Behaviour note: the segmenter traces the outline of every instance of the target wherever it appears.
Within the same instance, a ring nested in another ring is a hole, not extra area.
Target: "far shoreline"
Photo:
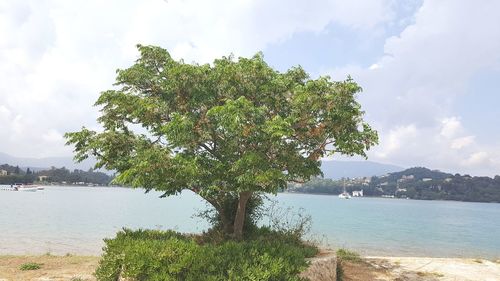
[[[352,197],[349,199],[345,199],[343,200],[348,200],[365,198],[369,198],[384,199],[393,200],[397,199],[402,200],[425,201],[446,202],[451,202],[470,203],[474,203],[495,204],[500,204],[500,202],[494,202],[472,201],[466,201],[454,200],[432,199],[425,199],[403,198],[396,197],[392,198],[390,197],[372,196],[355,196],[357,197]],[[337,198],[339,194],[323,193],[315,193],[297,192],[293,192],[285,191],[283,192],[278,192],[278,194],[289,194],[310,195],[332,196],[337,196]]]

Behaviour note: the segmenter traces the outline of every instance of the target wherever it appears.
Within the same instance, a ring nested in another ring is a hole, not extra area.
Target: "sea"
[[[291,220],[298,215],[312,217],[312,227],[306,238],[319,243],[321,247],[333,249],[348,248],[366,256],[406,256],[488,258],[500,259],[500,204],[445,201],[432,201],[365,197],[339,200],[338,196],[285,193],[270,196],[265,206],[273,206],[290,214]],[[195,193],[187,192],[166,198],[158,198],[162,194],[155,192],[144,193],[144,190],[114,187],[47,186],[44,190],[33,192],[0,191],[0,255],[66,254],[87,255],[99,255],[104,245],[103,239],[114,237],[115,233],[123,228],[173,229],[181,232],[200,233],[209,227],[208,223],[197,215],[208,207]],[[269,224],[264,219],[260,224]]]

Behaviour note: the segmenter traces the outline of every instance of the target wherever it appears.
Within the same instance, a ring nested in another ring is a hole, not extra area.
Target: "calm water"
[[[332,247],[346,247],[355,249],[366,255],[384,255],[454,257],[477,257],[500,258],[500,204],[469,203],[442,201],[424,201],[370,198],[360,198],[349,200],[341,200],[334,196],[291,194],[281,194],[274,198],[282,205],[305,209],[313,218],[313,237]],[[195,194],[185,192],[180,196],[161,199],[154,193],[145,194],[140,190],[112,188],[60,187],[47,187],[44,191],[32,192],[16,192],[0,191],[0,254],[36,254],[50,252],[56,254],[99,254],[102,246],[102,238],[111,237],[122,227],[172,229],[184,232],[199,232],[207,228],[207,224],[192,215],[206,206]]]

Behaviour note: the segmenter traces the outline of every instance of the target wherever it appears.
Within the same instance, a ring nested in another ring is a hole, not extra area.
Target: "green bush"
[[[317,252],[317,248],[306,245],[294,238],[290,239],[281,233],[273,232],[268,229],[261,229],[256,237],[242,241],[229,240],[218,243],[202,243],[199,237],[183,235],[174,231],[140,230],[134,231],[126,229],[117,233],[116,238],[104,240],[106,244],[103,256],[96,271],[96,278],[101,281],[115,281],[120,276],[139,281],[146,280],[157,281],[180,280],[205,280],[209,281],[222,280],[299,280],[298,273],[307,267],[307,263],[304,258],[314,256]]]
[[[42,264],[36,263],[25,263],[21,265],[19,269],[23,271],[32,270],[37,270],[41,268]]]
[[[342,249],[338,249],[336,253],[338,258],[343,261],[347,261],[358,262],[362,261],[362,260],[359,254],[350,250],[341,248]]]

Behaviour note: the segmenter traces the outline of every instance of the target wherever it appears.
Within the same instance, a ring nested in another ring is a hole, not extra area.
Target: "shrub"
[[[36,263],[25,263],[20,266],[20,270],[24,271],[31,270],[37,270],[41,268],[42,264]]]
[[[263,218],[265,225],[267,222],[267,227],[273,231],[284,234],[288,237],[291,237],[300,240],[309,233],[312,227],[312,217],[306,213],[303,208],[295,209],[292,207],[286,207],[282,206],[276,201],[271,201],[270,205],[262,211],[261,217]]]
[[[361,258],[359,254],[355,252],[346,249],[340,248],[342,249],[338,249],[336,253],[339,260],[345,261],[360,262],[361,260]]]
[[[132,280],[166,281],[171,280],[206,280],[210,281],[223,280],[299,280],[298,273],[307,267],[306,258],[314,255],[318,252],[315,247],[302,244],[294,238],[287,238],[284,234],[271,231],[267,229],[261,229],[255,238],[242,241],[227,240],[219,243],[200,243],[199,237],[184,235],[173,231],[141,230],[134,231],[125,229],[117,233],[116,238],[105,240],[104,254],[95,273],[98,280],[103,281],[116,281],[120,276]]]

